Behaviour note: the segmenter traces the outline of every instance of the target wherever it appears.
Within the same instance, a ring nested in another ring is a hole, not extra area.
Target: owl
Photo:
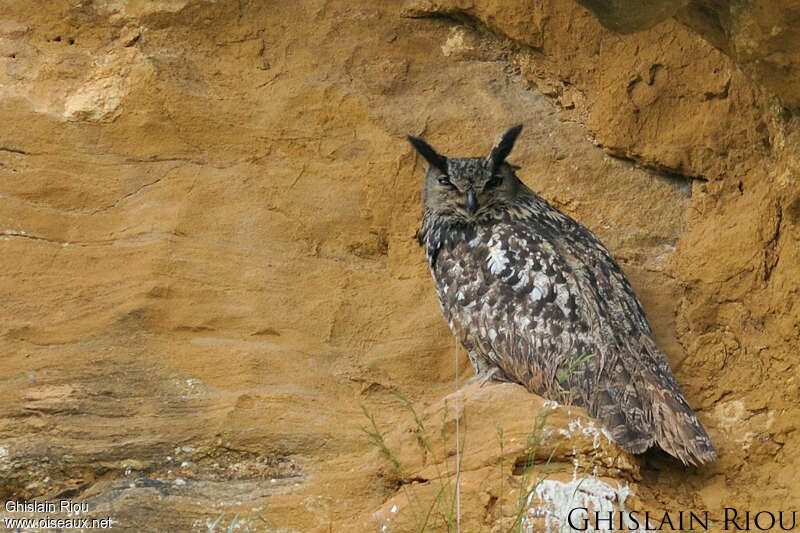
[[[709,437],[685,399],[665,357],[656,344],[641,305],[624,273],[598,238],[584,226],[552,206],[522,183],[506,160],[523,126],[518,125],[503,133],[486,157],[450,158],[439,154],[423,140],[409,135],[408,141],[428,163],[423,189],[424,214],[417,238],[424,247],[443,315],[456,338],[466,349],[475,374],[483,383],[492,380],[520,383],[529,391],[560,402],[581,406],[602,424],[606,434],[622,448],[637,455],[656,445],[685,464],[698,465],[717,458]]]

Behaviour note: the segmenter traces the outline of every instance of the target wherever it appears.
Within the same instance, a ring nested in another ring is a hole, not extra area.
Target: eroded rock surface
[[[462,350],[455,384],[454,343],[441,317],[422,252],[412,239],[419,223],[422,165],[405,141],[405,134],[423,135],[446,154],[481,155],[505,127],[522,121],[525,129],[511,158],[524,182],[597,233],[628,273],[680,382],[716,445],[721,460],[701,469],[686,469],[659,453],[633,458],[569,431],[581,415],[556,409],[544,427],[577,450],[552,457],[553,481],[571,483],[577,466],[616,490],[627,490],[620,502],[633,509],[708,509],[715,517],[724,506],[787,509],[800,502],[797,474],[800,326],[798,294],[800,199],[795,73],[790,15],[772,36],[770,8],[731,10],[730,29],[711,37],[693,2],[650,29],[618,36],[575,2],[454,1],[261,3],[187,0],[178,2],[7,3],[0,13],[0,224],[2,323],[0,330],[0,495],[4,499],[69,499],[90,503],[90,517],[112,516],[121,531],[205,531],[222,513],[225,528],[237,512],[243,528],[322,532],[376,530],[396,505],[414,527],[402,487],[431,487],[436,463],[421,456],[409,412],[395,392],[408,399],[431,429],[472,372]],[[522,457],[544,401],[510,385],[464,388],[464,524],[479,530],[507,523],[526,469],[499,468]],[[360,428],[369,426],[362,404],[402,459],[407,477],[398,476]],[[547,457],[538,455],[532,476],[547,471]],[[616,459],[594,463],[591,452]],[[500,454],[497,429],[507,436]]]

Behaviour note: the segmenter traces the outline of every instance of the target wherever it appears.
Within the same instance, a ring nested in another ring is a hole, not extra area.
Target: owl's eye
[[[490,179],[486,184],[483,189],[488,189],[496,187],[501,184],[503,180],[502,176],[493,175]]]
[[[442,185],[450,187],[454,187],[448,176],[443,176],[439,177],[438,182]]]

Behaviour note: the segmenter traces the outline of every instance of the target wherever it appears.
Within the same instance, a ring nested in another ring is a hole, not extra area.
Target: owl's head
[[[458,158],[449,158],[441,155],[423,140],[412,136],[408,137],[409,142],[425,159],[429,165],[426,173],[423,191],[423,200],[426,211],[438,216],[457,219],[467,222],[480,218],[490,217],[507,207],[517,194],[518,189],[521,183],[514,173],[514,167],[505,162],[522,128],[521,124],[509,129],[500,136],[488,155],[484,157]]]

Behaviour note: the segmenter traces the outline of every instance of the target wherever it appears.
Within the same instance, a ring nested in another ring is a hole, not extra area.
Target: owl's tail
[[[688,465],[699,465],[715,460],[717,456],[707,433],[682,395],[669,390],[655,388],[653,394],[652,414],[655,432],[655,443],[666,452]]]
[[[652,423],[648,421],[640,397],[636,394],[620,395],[620,391],[607,388],[594,393],[594,402],[588,409],[589,413],[599,419],[614,442],[629,453],[638,454],[643,453],[654,444],[654,437],[652,429]]]
[[[709,437],[684,397],[664,358],[664,365],[656,367],[657,375],[652,372],[653,368],[633,367],[631,374],[624,365],[615,365],[615,379],[596,389],[588,406],[589,413],[600,420],[614,441],[622,448],[631,453],[641,454],[654,445],[688,465],[698,465],[712,461],[717,457]]]

